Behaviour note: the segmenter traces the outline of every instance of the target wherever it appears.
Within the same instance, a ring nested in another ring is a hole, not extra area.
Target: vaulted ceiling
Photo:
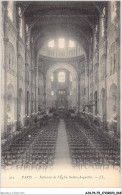
[[[31,35],[33,36],[35,44],[36,44],[36,48],[38,51],[44,41],[52,37],[63,35],[70,37],[77,40],[80,44],[81,43],[85,50],[87,50],[89,40],[92,35],[94,27],[98,20],[101,12],[104,6],[106,6],[107,2],[105,1],[72,1],[19,1],[18,0],[17,5],[21,6],[23,11],[22,13],[25,17],[25,22],[30,25],[29,26],[31,30]]]

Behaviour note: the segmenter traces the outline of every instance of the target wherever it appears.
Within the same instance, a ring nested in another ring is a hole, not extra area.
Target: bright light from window
[[[58,82],[62,82],[61,83],[65,82],[65,73],[63,72],[59,72],[58,77]]]
[[[52,40],[48,42],[48,47],[54,48],[54,40]]]
[[[112,22],[116,16],[116,14],[117,6],[115,1],[112,1],[111,4],[112,8],[111,9],[111,16]]]
[[[65,46],[65,42],[63,38],[60,38],[59,41],[59,48],[64,48]]]
[[[74,47],[75,46],[74,41],[69,40],[69,47]]]
[[[20,22],[20,35],[22,38],[23,28],[23,21],[21,17]]]
[[[52,96],[54,95],[54,91],[51,92]]]
[[[29,28],[27,24],[26,25],[26,32],[28,32]]]
[[[13,16],[14,6],[14,2],[13,1],[9,1],[8,4],[8,15],[12,22],[13,22]]]
[[[53,83],[54,80],[53,73],[51,76],[51,80]]]

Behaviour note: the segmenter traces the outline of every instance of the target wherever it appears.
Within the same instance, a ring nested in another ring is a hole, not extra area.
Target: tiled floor
[[[68,143],[66,129],[65,124],[63,119],[60,119],[58,130],[58,135],[56,149],[55,157],[55,161],[54,166],[63,166],[61,167],[66,166],[64,167],[69,166],[67,167],[71,166],[71,162],[70,157]]]

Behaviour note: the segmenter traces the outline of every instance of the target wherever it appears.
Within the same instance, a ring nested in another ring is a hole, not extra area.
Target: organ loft
[[[1,159],[2,169],[10,166],[21,167],[39,167],[39,168],[65,164],[69,164],[73,166],[120,166],[120,1],[20,1],[3,1],[1,4],[2,13],[1,26],[1,43],[2,51],[1,73],[2,77],[1,82],[1,117],[1,138],[2,148]]]

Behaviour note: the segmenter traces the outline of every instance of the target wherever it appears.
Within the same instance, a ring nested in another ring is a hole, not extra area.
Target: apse
[[[58,36],[57,38],[53,37],[55,38],[50,38],[49,40],[44,42],[40,48],[38,52],[38,55],[45,56],[53,58],[69,58],[81,56],[83,55],[86,56],[86,54],[82,45],[83,44],[78,44],[80,43],[76,40],[72,39],[72,37],[68,38],[69,37],[62,37],[64,36],[60,37]],[[46,37],[45,40],[47,39]]]
[[[53,65],[49,69],[46,76],[46,107],[65,107],[67,110],[69,107],[72,108],[77,107],[78,92],[78,88],[77,74],[75,69],[69,64],[58,63]],[[66,103],[61,104],[59,103],[61,99],[63,99],[62,101]],[[53,95],[52,93],[53,91]]]

